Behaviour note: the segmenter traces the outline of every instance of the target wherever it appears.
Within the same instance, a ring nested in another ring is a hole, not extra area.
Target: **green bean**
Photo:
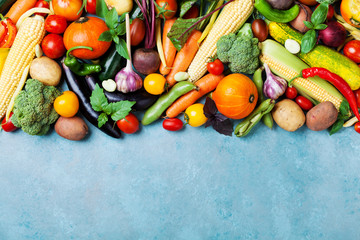
[[[197,88],[195,85],[187,81],[181,81],[183,82],[179,82],[172,87],[169,92],[163,95],[146,111],[142,120],[142,124],[144,125],[148,125],[157,120],[161,115],[176,99],[185,94]]]
[[[250,115],[237,125],[234,132],[236,136],[241,137],[246,136],[257,123],[261,120],[263,116],[269,113],[273,108],[275,104],[275,101],[270,99],[266,99],[268,100],[263,101]]]

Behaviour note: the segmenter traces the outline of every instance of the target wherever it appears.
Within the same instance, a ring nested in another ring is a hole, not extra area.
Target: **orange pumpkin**
[[[355,27],[360,28],[360,0],[342,0],[340,8],[341,14],[345,21]]]
[[[67,50],[73,47],[78,46],[87,46],[93,48],[93,50],[81,49],[72,50],[71,54],[76,57],[82,59],[95,59],[101,57],[109,48],[112,42],[99,41],[98,39],[102,33],[109,30],[105,23],[102,19],[95,17],[81,17],[80,19],[70,24],[67,28],[64,34],[64,44]]]
[[[219,111],[221,113],[227,117],[233,119],[241,119],[246,117],[253,111],[255,107],[257,102],[258,96],[257,88],[251,79],[246,76],[242,74],[230,74],[221,80],[216,89],[213,93],[212,96]]]

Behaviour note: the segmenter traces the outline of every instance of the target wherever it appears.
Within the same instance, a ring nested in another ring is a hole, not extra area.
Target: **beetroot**
[[[338,47],[344,43],[346,39],[347,34],[346,30],[341,24],[336,21],[331,21],[326,25],[329,26],[325,29],[319,31],[319,40],[320,40],[326,45],[330,47]]]

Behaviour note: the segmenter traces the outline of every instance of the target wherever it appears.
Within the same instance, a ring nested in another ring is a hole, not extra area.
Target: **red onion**
[[[287,86],[287,81],[280,77],[274,75],[271,71],[269,67],[265,62],[264,65],[267,77],[266,82],[265,80],[263,91],[264,91],[264,95],[268,98],[275,100],[285,93]]]
[[[346,39],[347,34],[346,30],[341,24],[336,21],[330,21],[327,28],[319,31],[319,39],[326,45],[330,47],[338,47],[344,43]]]

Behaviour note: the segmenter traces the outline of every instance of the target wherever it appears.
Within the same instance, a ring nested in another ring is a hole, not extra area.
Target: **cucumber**
[[[299,53],[296,55],[306,63],[312,67],[323,67],[336,74],[343,78],[350,86],[352,90],[356,90],[360,88],[360,67],[354,62],[345,56],[338,52],[332,49],[322,45],[317,45],[311,52],[307,53]],[[303,35],[290,27],[289,25],[281,23],[271,22],[269,25],[269,34],[277,41],[283,45],[287,39],[292,39],[296,41],[300,44],[302,39]]]
[[[6,12],[15,1],[16,3],[16,0],[0,0],[0,13],[4,15],[5,15]]]

